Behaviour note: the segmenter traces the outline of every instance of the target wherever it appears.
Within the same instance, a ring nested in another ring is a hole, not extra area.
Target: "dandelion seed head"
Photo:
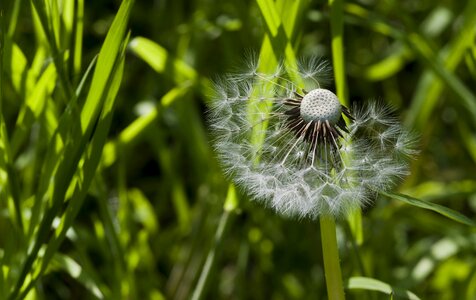
[[[321,121],[323,122],[327,120],[333,125],[340,119],[342,114],[341,105],[336,95],[330,91],[326,89],[314,89],[305,95],[301,101],[300,110],[301,117],[307,122],[314,121]]]
[[[377,191],[390,189],[402,178],[408,174],[408,159],[416,155],[414,136],[401,127],[391,108],[380,102],[372,101],[365,105],[355,106],[351,109],[343,106],[335,94],[323,86],[329,78],[329,65],[322,59],[313,58],[301,61],[295,71],[283,63],[271,72],[260,72],[259,61],[255,56],[250,56],[252,61],[246,64],[245,71],[227,75],[215,82],[213,99],[208,116],[214,139],[214,146],[225,173],[249,194],[252,199],[262,203],[285,216],[301,218],[315,218],[323,214],[329,214],[340,218],[355,209],[369,204]],[[295,80],[296,73],[302,80]]]

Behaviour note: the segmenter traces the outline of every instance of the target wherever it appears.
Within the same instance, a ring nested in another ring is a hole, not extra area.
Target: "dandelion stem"
[[[340,265],[336,234],[336,225],[333,217],[328,215],[323,215],[320,217],[321,237],[323,255],[325,275],[328,294],[328,300],[341,300],[345,299]]]

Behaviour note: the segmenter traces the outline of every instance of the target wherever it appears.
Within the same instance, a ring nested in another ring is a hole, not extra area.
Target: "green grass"
[[[271,72],[283,58],[292,67],[302,56],[319,55],[333,64],[334,80],[329,87],[349,106],[375,98],[393,105],[405,126],[418,132],[420,154],[412,164],[412,174],[393,192],[377,197],[372,205],[335,225],[346,299],[473,299],[476,292],[475,230],[476,200],[476,130],[475,61],[476,9],[474,1],[385,1],[364,5],[354,1],[263,0],[251,1],[160,1],[152,3],[128,0],[111,2],[74,0],[52,1],[1,1],[0,7],[0,299],[325,299],[327,295],[319,222],[284,219],[248,199],[247,194],[226,180],[215,157],[205,116],[213,79],[241,63],[247,52],[254,51],[261,59],[260,71]],[[253,140],[259,145],[262,136],[256,135]]]

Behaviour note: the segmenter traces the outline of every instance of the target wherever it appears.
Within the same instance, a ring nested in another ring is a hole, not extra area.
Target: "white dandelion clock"
[[[397,180],[408,174],[408,158],[415,154],[413,136],[401,127],[389,108],[376,102],[361,108],[350,110],[342,105],[335,94],[320,85],[328,79],[329,67],[324,61],[313,58],[300,64],[295,71],[280,65],[273,74],[259,73],[257,60],[249,64],[249,70],[242,73],[230,74],[215,83],[214,99],[211,104],[209,121],[215,137],[215,147],[226,173],[255,200],[262,202],[279,213],[288,216],[315,218],[324,214],[339,217],[369,202],[377,190],[389,190]]]

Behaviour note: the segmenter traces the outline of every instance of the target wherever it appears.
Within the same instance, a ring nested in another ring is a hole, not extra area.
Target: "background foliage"
[[[380,197],[364,211],[360,228],[342,219],[338,225],[342,269],[349,299],[387,299],[392,292],[398,297],[414,297],[406,289],[424,299],[476,299],[476,233],[474,228],[442,216],[443,210],[430,204],[441,204],[474,220],[476,211],[476,102],[474,86],[476,75],[476,1],[391,1],[325,1],[291,0],[223,1],[201,0],[149,1],[18,0],[1,2],[0,132],[0,296],[5,298],[52,299],[187,299],[191,297],[213,299],[322,299],[326,296],[318,222],[284,219],[248,200],[245,194],[228,186],[211,149],[205,114],[211,79],[241,64],[245,53],[252,50],[267,58],[264,68],[272,69],[277,59],[319,55],[334,61],[337,94],[350,103],[376,98],[394,105],[406,126],[420,133],[420,155],[412,166],[412,174],[399,188],[400,192],[421,200],[441,214],[421,208],[408,197]],[[359,277],[374,278],[382,282],[363,280]]]

